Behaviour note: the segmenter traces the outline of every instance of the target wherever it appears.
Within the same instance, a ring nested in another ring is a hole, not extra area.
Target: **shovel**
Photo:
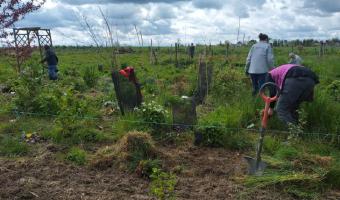
[[[260,90],[260,95],[264,101],[265,103],[265,108],[262,115],[263,115],[262,118],[260,132],[260,136],[256,151],[256,158],[253,158],[249,156],[244,157],[248,164],[248,174],[251,175],[255,175],[260,176],[264,173],[263,172],[267,165],[267,163],[261,160],[261,155],[263,144],[265,132],[266,126],[267,128],[268,111],[270,107],[270,103],[276,101],[278,98],[280,94],[280,89],[275,83],[269,82],[263,85]],[[268,89],[276,89],[276,94],[274,97],[270,97],[266,96],[264,92],[266,87],[271,87]]]

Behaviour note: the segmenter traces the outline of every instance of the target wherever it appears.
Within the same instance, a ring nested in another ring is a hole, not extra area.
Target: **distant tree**
[[[20,20],[27,14],[39,9],[45,2],[45,0],[0,0],[0,10],[1,8],[0,17],[0,38],[6,38],[10,34],[9,33],[6,29],[13,27],[14,23]]]
[[[14,27],[15,23],[24,18],[27,14],[37,10],[45,3],[45,0],[0,0],[0,38],[1,46],[6,47],[1,53],[7,55],[6,60],[8,64],[13,66],[13,67],[17,66],[17,70],[19,73],[20,69],[19,64],[15,64],[10,61],[15,58],[15,54],[13,52],[14,46],[12,41],[9,36],[12,35],[12,28]],[[22,61],[27,60],[30,56],[33,50],[33,48],[29,45],[24,47],[20,47],[19,54]]]
[[[248,40],[248,45],[252,45],[257,43],[257,41],[255,40],[250,40],[249,42]]]

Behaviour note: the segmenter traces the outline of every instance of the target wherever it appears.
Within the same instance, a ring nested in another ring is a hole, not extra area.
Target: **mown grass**
[[[250,195],[260,188],[271,189],[275,188],[286,192],[299,199],[321,199],[323,192],[331,188],[335,188],[339,187],[339,182],[340,174],[338,169],[339,165],[339,159],[338,155],[340,151],[333,147],[321,143],[319,144],[297,141],[289,143],[280,143],[276,138],[268,137],[265,139],[264,152],[265,156],[263,158],[269,165],[263,176],[247,176],[239,180],[249,188],[246,193],[241,195]]]

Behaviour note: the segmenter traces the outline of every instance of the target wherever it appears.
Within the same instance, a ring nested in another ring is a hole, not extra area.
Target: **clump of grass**
[[[218,124],[213,124],[210,126],[203,126],[199,128],[196,134],[201,136],[200,141],[196,144],[200,144],[204,146],[213,147],[222,147],[227,148],[233,150],[245,150],[251,148],[253,145],[253,138],[249,137],[251,136],[245,132],[239,132],[231,130],[229,130],[225,128],[221,125],[217,123]]]
[[[302,187],[291,186],[291,187],[286,188],[284,191],[290,194],[299,199],[309,199],[313,200],[320,199],[320,193],[319,193],[315,191],[310,189],[306,189]]]
[[[329,185],[333,188],[340,188],[340,170],[339,166],[335,167],[332,168],[325,176],[324,182]]]
[[[102,149],[98,151],[92,163],[95,166],[100,166],[104,165],[108,167],[111,166],[114,161],[115,160],[127,167],[129,171],[133,171],[137,168],[141,161],[146,160],[152,160],[156,159],[158,153],[155,148],[153,139],[148,133],[135,131],[130,131],[123,136],[114,146],[109,146]]]
[[[137,166],[141,160],[152,159],[156,157],[156,150],[154,146],[154,143],[151,136],[149,134],[142,132],[133,131],[128,133],[118,142],[116,151],[119,157],[124,160],[128,161],[128,166],[129,170],[134,170]]]
[[[287,146],[281,146],[277,151],[274,156],[280,159],[292,160],[299,157],[300,153],[299,152],[295,147],[286,145]]]
[[[312,143],[305,147],[310,153],[315,154],[322,156],[332,156],[335,152],[336,154],[335,148],[331,145],[316,141]],[[335,154],[334,156],[336,156]]]
[[[148,128],[146,128],[144,124],[139,123],[140,119],[135,115],[132,113],[126,113],[125,115],[120,117],[120,120],[118,120],[114,123],[112,124],[112,128],[115,140],[118,140],[124,136],[127,132],[136,130],[139,131],[146,131],[147,133]]]
[[[83,142],[92,143],[101,141],[104,139],[104,135],[98,130],[91,128],[85,129],[83,128],[73,134],[71,139],[73,144],[78,144]]]
[[[285,173],[281,174],[271,171],[273,172],[267,172],[264,176],[256,177],[255,176],[247,177],[245,181],[245,185],[254,188],[250,191],[253,191],[264,188],[268,188],[272,187],[279,188],[288,193],[300,199],[313,199],[318,198],[322,189],[322,184],[320,184],[323,178],[322,174],[306,174],[302,172],[290,173]]]
[[[264,141],[264,152],[270,155],[273,155],[280,149],[281,145],[281,141],[274,137],[266,137]]]
[[[22,156],[27,154],[29,150],[28,146],[27,144],[22,142],[17,138],[9,137],[4,137],[0,142],[0,155],[9,156]]]
[[[56,143],[60,143],[63,139],[62,133],[61,135],[60,132],[61,132],[60,128],[55,128],[51,130],[47,130],[42,132],[42,136],[44,139],[48,139],[51,140]]]
[[[251,176],[246,179],[245,184],[247,186],[254,186],[258,188],[262,188],[275,185],[288,185],[294,183],[294,184],[299,183],[315,183],[321,181],[321,176],[318,174],[312,174],[312,175],[301,173],[302,172],[297,173],[277,174],[274,172],[270,173],[268,173],[263,176],[255,177],[257,176]]]
[[[86,163],[87,159],[87,155],[85,151],[79,148],[75,147],[74,147],[72,148],[71,148],[66,157],[66,160],[71,161],[71,162],[76,164],[77,165],[84,165]]]
[[[242,122],[242,118],[244,114],[242,110],[234,109],[229,106],[225,107],[221,106],[209,113],[199,119],[199,123],[200,127],[196,131],[201,138],[200,143],[205,146],[214,147],[223,147],[236,150],[244,150],[249,148],[253,146],[253,139],[250,134],[238,130],[237,127],[241,127],[240,126]]]
[[[73,132],[68,131],[66,135],[64,131],[65,130],[60,127],[56,127],[52,130],[45,131],[42,133],[43,137],[47,139],[51,139],[53,142],[58,143],[72,144],[74,145],[84,143],[93,143],[102,141],[106,138],[104,134],[100,131],[91,127],[81,126],[79,124],[73,126]]]
[[[94,87],[97,84],[99,77],[95,67],[86,67],[83,75],[83,79],[86,85],[90,88]]]

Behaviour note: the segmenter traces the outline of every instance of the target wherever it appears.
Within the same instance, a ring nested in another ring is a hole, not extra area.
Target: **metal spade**
[[[280,94],[280,90],[278,86],[274,83],[272,82],[268,82],[263,85],[260,90],[260,95],[264,101],[265,103],[265,107],[262,114],[262,118],[260,131],[260,135],[256,151],[256,158],[253,158],[249,156],[244,157],[248,164],[248,174],[251,175],[255,175],[260,176],[262,175],[265,168],[266,168],[267,164],[266,162],[262,161],[261,156],[264,138],[265,134],[265,130],[267,126],[268,115],[268,111],[270,107],[270,103],[276,101],[278,98]],[[276,89],[276,95],[273,97],[269,97],[265,95],[265,90],[268,86],[269,89]]]

